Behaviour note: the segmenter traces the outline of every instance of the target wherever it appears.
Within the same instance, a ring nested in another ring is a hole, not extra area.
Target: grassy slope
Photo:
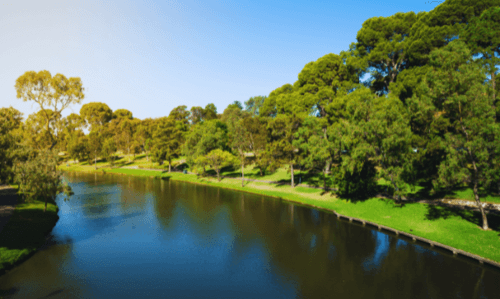
[[[47,212],[43,212],[44,206],[44,202],[38,201],[30,203],[19,203],[16,207],[9,221],[0,233],[0,275],[2,275],[5,271],[22,262],[34,253],[38,248],[44,244],[46,235],[52,230],[59,218],[57,214],[58,208],[54,205],[49,203],[47,207]]]
[[[161,173],[157,171],[134,169],[119,169],[105,170],[110,173],[118,173],[139,176],[162,177],[168,179],[195,183],[227,188],[276,197],[298,203],[310,205],[329,210],[334,210],[342,214],[363,219],[387,226],[432,240],[500,262],[500,240],[499,236],[500,228],[500,217],[493,215],[487,216],[493,230],[487,231],[482,231],[479,226],[481,219],[479,213],[452,209],[417,203],[413,204],[397,205],[391,200],[376,198],[360,201],[352,201],[339,199],[329,193],[325,193],[321,190],[301,187],[292,188],[286,185],[281,186],[255,182],[249,182],[242,188],[240,180],[225,179],[219,182],[211,178],[199,178],[195,175],[176,173]],[[86,168],[82,166],[76,166],[66,170],[81,170]]]

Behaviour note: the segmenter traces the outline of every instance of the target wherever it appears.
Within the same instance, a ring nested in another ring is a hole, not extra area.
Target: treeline
[[[296,82],[279,87],[266,96],[253,97],[243,104],[236,101],[219,114],[213,104],[201,107],[178,106],[165,117],[141,120],[134,118],[131,112],[123,109],[112,111],[105,103],[89,103],[82,106],[80,113],[61,118],[59,110],[40,105],[41,110],[21,122],[19,113],[3,108],[2,115],[16,115],[19,140],[23,140],[27,146],[37,149],[55,148],[80,161],[85,160],[96,163],[98,157],[114,162],[116,150],[131,155],[144,152],[151,161],[171,163],[176,158],[184,155],[190,170],[203,174],[207,167],[214,169],[219,177],[221,169],[226,166],[241,167],[242,175],[249,156],[262,175],[283,166],[290,168],[292,188],[295,184],[293,173],[297,167],[322,174],[325,189],[331,180],[341,196],[356,197],[370,195],[380,177],[391,184],[394,198],[399,199],[408,195],[408,187],[426,183],[436,190],[468,186],[473,189],[476,202],[483,216],[483,228],[488,229],[487,219],[479,199],[480,189],[500,193],[500,110],[498,106],[499,79],[496,75],[500,52],[500,0],[448,0],[429,12],[398,13],[388,17],[374,17],[364,22],[349,50],[336,54],[328,54],[304,66]],[[45,96],[35,88],[44,84],[40,73],[28,72],[17,80],[18,98],[37,101],[36,95]],[[84,96],[67,91],[66,98],[59,97],[61,103],[78,103]],[[78,89],[79,78],[70,78]]]

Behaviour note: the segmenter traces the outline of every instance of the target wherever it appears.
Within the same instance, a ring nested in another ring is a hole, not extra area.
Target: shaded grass
[[[294,188],[287,185],[274,185],[257,182],[248,182],[245,187],[241,187],[241,181],[224,179],[220,182],[212,178],[202,178],[195,175],[131,169],[114,169],[108,172],[142,176],[147,176],[219,187],[274,197],[303,205],[313,206],[321,209],[332,210],[347,216],[359,218],[370,221],[422,237],[478,255],[500,263],[500,216],[489,214],[488,218],[492,230],[484,231],[479,227],[481,220],[479,212],[470,211],[417,203],[400,205],[389,199],[370,198],[365,201],[341,200],[331,193],[318,189],[298,187]]]
[[[27,203],[20,202],[18,197],[18,203],[9,221],[5,226],[0,233],[0,275],[4,274],[6,270],[8,270],[27,259],[39,248],[44,244],[46,235],[51,231],[59,218],[57,214],[58,208],[53,204],[48,203],[46,212],[44,214],[44,202],[40,201],[36,201]],[[11,192],[16,192],[10,188]]]

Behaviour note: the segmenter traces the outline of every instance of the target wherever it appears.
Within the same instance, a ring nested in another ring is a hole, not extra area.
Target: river
[[[500,298],[500,270],[489,266],[392,235],[359,225],[339,220],[331,213],[291,204],[277,199],[212,187],[157,179],[123,176],[76,173],[67,173],[66,177],[76,194],[68,201],[57,198],[60,219],[54,228],[46,245],[27,261],[0,278],[0,289],[11,290],[13,298],[298,298]]]

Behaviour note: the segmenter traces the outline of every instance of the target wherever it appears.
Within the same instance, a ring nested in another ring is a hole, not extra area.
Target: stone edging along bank
[[[394,233],[398,236],[401,235],[412,239],[413,242],[419,241],[428,244],[432,247],[436,247],[444,249],[453,253],[454,256],[461,255],[476,260],[481,264],[487,264],[500,269],[500,263],[453,247],[418,236],[389,227],[365,220],[340,214],[333,210],[318,206],[297,201],[282,198],[270,195],[264,195],[265,196],[271,197],[298,204],[333,213],[339,219],[344,219],[350,222],[356,222],[360,223],[364,226],[369,225],[376,228],[380,231],[382,230]],[[263,194],[253,192],[249,190],[241,190],[228,187],[214,186],[216,187],[249,193],[261,195]],[[188,181],[172,178],[168,178],[174,181],[184,182],[201,185],[210,185],[206,183]],[[106,172],[104,174],[128,175],[130,174],[120,173]],[[151,178],[162,178],[158,176],[148,176]]]

